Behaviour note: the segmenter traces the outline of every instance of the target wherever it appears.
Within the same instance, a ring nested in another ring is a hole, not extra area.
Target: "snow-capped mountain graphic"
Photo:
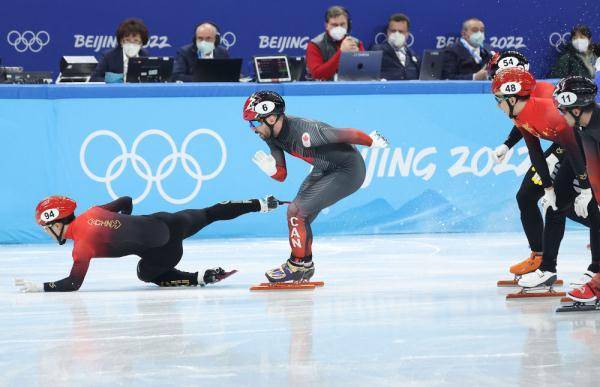
[[[368,234],[391,233],[404,233],[421,232],[425,233],[438,232],[453,232],[457,223],[465,218],[464,213],[453,205],[438,192],[431,190],[426,190],[418,196],[410,200],[394,211],[391,205],[382,199],[377,199],[363,206],[349,210],[326,222],[318,223],[314,226],[316,232],[339,234],[339,233],[364,233]]]

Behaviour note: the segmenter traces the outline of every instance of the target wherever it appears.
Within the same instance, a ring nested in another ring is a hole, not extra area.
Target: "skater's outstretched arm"
[[[516,145],[523,137],[522,133],[520,131],[517,126],[513,126],[513,128],[504,142],[504,146],[505,144],[509,150],[510,149]]]
[[[334,128],[326,126],[320,126],[312,135],[308,132],[303,134],[301,139],[302,143],[305,147],[317,147],[329,144],[342,143],[357,145],[361,145],[369,147],[384,148],[389,145],[387,140],[382,135],[375,131],[374,131],[369,134],[354,128]]]
[[[590,187],[588,180],[586,169],[586,165],[582,149],[579,145],[576,136],[578,136],[572,128],[566,128],[559,132],[560,143],[561,143],[566,151],[566,156],[568,157],[574,173],[581,189],[586,189]]]
[[[109,211],[114,212],[121,212],[122,214],[131,215],[132,211],[133,202],[132,204],[132,198],[128,196],[123,196],[109,203],[99,206],[100,207]]]
[[[58,281],[52,282],[48,282],[44,283],[44,292],[67,292],[74,291],[78,290],[81,286],[84,280],[86,274],[89,267],[90,259],[78,259],[74,261],[74,262],[69,276],[65,278]]]

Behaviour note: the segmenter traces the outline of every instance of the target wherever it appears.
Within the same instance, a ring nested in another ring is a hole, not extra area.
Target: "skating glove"
[[[225,272],[223,268],[218,267],[211,269],[207,269],[204,274],[203,279],[201,282],[200,280],[198,285],[203,286],[217,282],[218,282],[227,276],[227,272]]]
[[[374,131],[369,134],[369,136],[372,140],[371,148],[385,148],[389,147],[389,141],[382,135],[376,131]]]
[[[501,146],[496,147],[496,148],[492,153],[492,155],[494,162],[498,164],[502,162],[506,156],[507,153],[509,149],[507,145],[503,144],[499,145]]]
[[[43,285],[35,283],[34,282],[22,279],[15,279],[14,282],[15,286],[18,287],[21,292],[26,293],[43,292]]]
[[[261,150],[256,152],[252,159],[252,160],[263,172],[269,176],[274,176],[277,172],[276,161],[272,155],[268,155],[263,151]]]
[[[275,196],[270,195],[263,198],[258,199],[260,204],[260,211],[261,213],[265,213],[273,210],[276,209],[279,203],[279,200],[274,197]]]
[[[553,154],[552,154],[546,158],[547,166],[548,164],[548,170],[551,175],[554,170],[556,165],[559,161],[559,159]],[[536,172],[532,178],[532,181],[537,185],[542,185],[542,181],[538,173]]]
[[[584,218],[588,218],[588,206],[592,198],[592,192],[591,187],[587,189],[581,189],[580,194],[576,197],[574,201],[574,205],[575,213],[579,216]]]
[[[553,187],[550,187],[545,189],[545,193],[541,200],[541,203],[544,215],[545,215],[548,208],[551,207],[556,211],[557,210],[556,201],[556,195]]]

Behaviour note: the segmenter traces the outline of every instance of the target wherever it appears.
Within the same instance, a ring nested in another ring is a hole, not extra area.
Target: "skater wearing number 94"
[[[266,142],[270,150],[269,156],[262,151],[256,152],[253,160],[262,171],[275,180],[284,181],[287,174],[284,151],[311,164],[313,169],[302,184],[295,198],[288,207],[287,215],[291,253],[290,258],[280,266],[265,273],[270,283],[277,283],[307,281],[313,276],[315,269],[312,259],[312,234],[311,225],[321,210],[332,205],[360,188],[365,178],[365,166],[363,158],[354,145],[361,145],[376,148],[388,147],[388,141],[376,131],[368,135],[356,129],[336,129],[322,122],[285,115],[285,102],[279,94],[271,91],[261,91],[253,94],[246,101],[243,108],[243,119],[250,122],[251,129]]]
[[[597,272],[600,258],[600,247],[597,239],[600,214],[597,207],[590,208],[591,191],[587,177],[585,161],[578,143],[577,135],[556,109],[552,100],[547,98],[538,98],[530,96],[537,83],[530,73],[520,68],[510,68],[498,72],[494,78],[492,88],[499,108],[511,118],[524,137],[532,163],[538,174],[545,192],[541,202],[546,219],[543,234],[543,252],[542,261],[538,269],[522,276],[518,284],[525,288],[533,288],[541,286],[552,286],[556,280],[556,264],[559,247],[564,234],[565,219],[570,207],[574,206],[577,215],[590,220],[590,241],[592,253],[592,264],[588,269]],[[540,138],[557,143],[566,151],[566,156],[557,171],[554,180],[550,176],[549,169],[540,144]],[[579,194],[573,189],[574,178],[577,182]]]
[[[131,215],[133,206],[131,197],[122,197],[112,202],[91,208],[75,217],[76,202],[65,196],[50,196],[39,203],[36,208],[35,219],[53,239],[62,245],[69,239],[74,241],[72,253],[73,265],[69,276],[58,281],[39,284],[21,279],[15,279],[15,285],[25,292],[64,292],[78,290],[83,282],[92,258],[107,257],[122,257],[128,255],[137,255],[141,258],[137,266],[137,276],[142,281],[156,284],[162,287],[183,286],[202,286],[222,280],[236,271],[227,272],[220,268],[206,270],[203,275],[193,272],[181,271],[175,268],[183,256],[183,240],[195,234],[205,227],[216,221],[229,220],[250,212],[267,212],[277,208],[279,202],[272,196],[244,201],[228,201],[219,203],[207,208],[182,210],[174,213],[160,212],[147,215]]]

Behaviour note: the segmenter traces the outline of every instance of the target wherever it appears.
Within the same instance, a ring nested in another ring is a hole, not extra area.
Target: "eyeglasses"
[[[249,121],[249,124],[251,128],[255,128],[261,125],[263,123],[259,120],[253,120]]]
[[[507,100],[507,99],[511,97],[504,96],[500,96],[494,95],[494,97],[498,105],[503,101]]]

